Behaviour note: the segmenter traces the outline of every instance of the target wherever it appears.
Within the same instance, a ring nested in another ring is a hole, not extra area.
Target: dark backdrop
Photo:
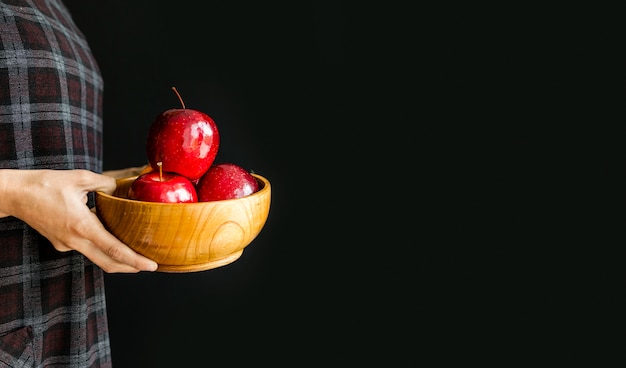
[[[116,367],[157,367],[210,366],[219,361],[255,360],[280,363],[297,354],[302,359],[320,359],[336,348],[345,328],[330,328],[329,316],[347,313],[342,285],[339,251],[333,249],[344,235],[335,231],[344,206],[329,199],[350,191],[351,184],[335,176],[351,163],[338,154],[354,143],[343,141],[354,121],[346,118],[350,99],[346,77],[352,73],[347,67],[344,43],[343,8],[336,2],[277,4],[265,2],[240,2],[81,1],[66,0],[76,22],[88,39],[105,79],[104,109],[104,158],[105,170],[146,164],[145,139],[152,120],[163,110],[180,106],[177,98],[170,88],[175,85],[188,107],[201,110],[213,117],[220,129],[221,143],[217,161],[233,161],[270,179],[273,189],[271,213],[265,228],[238,261],[226,267],[190,274],[107,275],[106,280],[113,357]],[[322,330],[336,336],[319,346],[304,342]],[[353,323],[353,315],[338,324]]]
[[[613,247],[623,228],[624,140],[624,53],[620,51],[620,20],[609,9],[456,6],[425,4],[408,8],[372,3],[367,5],[325,1],[292,4],[188,2],[174,6],[151,1],[67,1],[87,36],[105,77],[105,167],[109,169],[145,164],[145,135],[154,115],[179,103],[169,87],[176,86],[189,106],[213,115],[224,138],[217,158],[237,162],[271,179],[273,187],[272,209],[266,227],[238,261],[223,268],[190,274],[106,275],[113,352],[117,367],[210,365],[215,356],[297,365],[302,362],[381,362],[381,366],[407,366],[431,353],[441,360],[456,357],[486,359],[503,352],[506,359],[533,357],[532,351],[572,356],[570,351],[557,349],[552,341],[571,341],[585,336],[579,331],[605,322],[601,317],[575,324],[594,307],[609,308],[613,303],[611,281],[618,279],[623,251]]]

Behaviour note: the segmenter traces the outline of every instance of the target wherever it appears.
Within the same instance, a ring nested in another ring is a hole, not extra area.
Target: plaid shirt
[[[102,97],[103,83],[98,67],[82,34],[77,28],[61,0],[0,0],[0,168],[31,169],[85,169],[102,172]],[[0,367],[111,367],[111,357],[105,304],[103,271],[77,252],[57,252],[48,241],[20,220],[10,217],[0,219]]]

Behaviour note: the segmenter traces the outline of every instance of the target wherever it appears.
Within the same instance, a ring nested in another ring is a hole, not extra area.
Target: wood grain
[[[191,203],[165,203],[147,202],[127,199],[127,192],[136,176],[117,180],[118,186],[114,194],[110,195],[100,192],[96,193],[96,211],[106,229],[137,252],[159,263],[158,271],[167,272],[192,272],[206,270],[226,265],[240,258],[243,251],[257,236],[265,225],[269,214],[271,198],[271,185],[267,179],[257,174],[253,174],[259,183],[260,190],[243,198],[219,201]]]

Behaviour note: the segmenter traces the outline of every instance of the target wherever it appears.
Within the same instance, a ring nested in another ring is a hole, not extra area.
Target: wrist
[[[0,218],[10,216],[11,212],[10,208],[12,200],[12,192],[10,189],[10,180],[13,175],[15,170],[9,169],[0,169]]]
[[[17,213],[24,204],[28,203],[26,198],[24,195],[32,188],[29,183],[29,177],[35,176],[35,170],[3,169],[0,169],[0,217],[14,216],[18,217]]]

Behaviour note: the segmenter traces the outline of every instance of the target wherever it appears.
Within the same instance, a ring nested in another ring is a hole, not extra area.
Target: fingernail
[[[158,267],[158,264],[154,262],[150,263],[147,269],[147,271],[156,271]]]

